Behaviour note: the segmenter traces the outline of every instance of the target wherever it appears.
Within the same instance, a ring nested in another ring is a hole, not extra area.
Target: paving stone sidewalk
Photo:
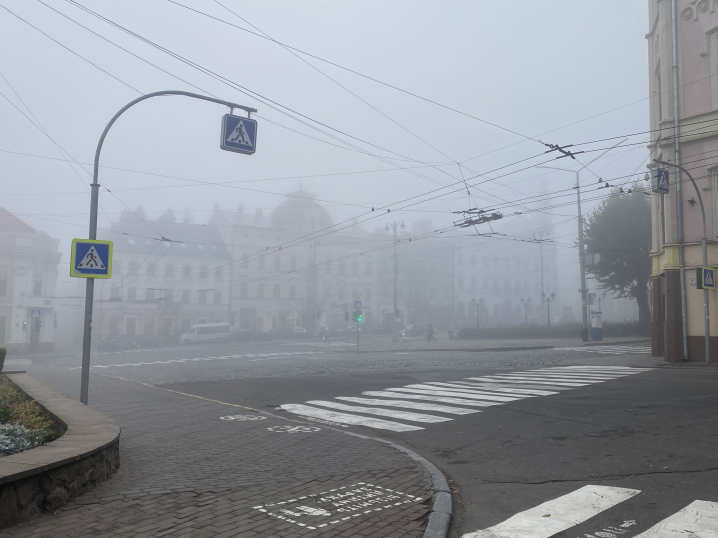
[[[421,537],[431,508],[431,476],[408,456],[384,444],[339,433],[317,423],[308,428],[279,418],[268,417],[243,409],[114,378],[91,375],[90,404],[117,421],[121,427],[121,470],[113,479],[54,512],[3,530],[3,536],[36,538],[183,537],[201,538],[250,537]],[[76,399],[78,373],[54,367],[32,367],[27,372]]]

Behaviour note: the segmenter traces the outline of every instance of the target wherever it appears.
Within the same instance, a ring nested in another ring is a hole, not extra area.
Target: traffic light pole
[[[232,109],[237,108],[249,113],[256,112],[256,109],[203,95],[183,91],[172,90],[168,91],[159,91],[143,95],[124,106],[114,115],[105,128],[98,142],[94,159],[93,180],[91,187],[91,200],[89,230],[89,239],[96,240],[99,193],[100,185],[98,181],[100,153],[105,139],[111,127],[124,112],[136,104],[153,97],[173,95],[183,96],[224,105]],[[87,278],[86,285],[85,307],[84,318],[80,401],[87,406],[88,400],[92,316],[94,293],[94,278]]]

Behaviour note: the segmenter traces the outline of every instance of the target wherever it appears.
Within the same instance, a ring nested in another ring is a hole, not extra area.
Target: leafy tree
[[[620,188],[614,188],[610,196],[602,202],[598,208],[591,213],[584,225],[584,238],[588,251],[600,253],[601,259],[598,264],[585,267],[604,288],[617,293],[619,297],[636,299],[639,310],[639,323],[646,326],[650,325],[650,312],[647,293],[647,285],[651,272],[651,261],[649,255],[651,239],[651,221],[650,202],[641,184],[636,183],[622,193]]]

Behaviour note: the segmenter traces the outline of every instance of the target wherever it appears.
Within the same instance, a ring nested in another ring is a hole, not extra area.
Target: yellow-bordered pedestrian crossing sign
[[[111,270],[113,249],[113,245],[112,241],[107,241],[83,239],[73,239],[71,251],[70,276],[84,278],[111,278]]]
[[[697,289],[708,289],[712,290],[716,289],[716,281],[715,268],[709,267],[702,267],[698,268],[697,275]]]

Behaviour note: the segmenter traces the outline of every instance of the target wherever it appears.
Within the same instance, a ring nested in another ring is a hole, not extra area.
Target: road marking
[[[519,388],[503,388],[499,386],[469,382],[467,381],[456,381],[454,383],[470,387],[479,388],[486,391],[489,393],[496,392],[501,393],[520,394],[524,394],[540,396],[545,396],[558,394],[559,392],[554,391]]]
[[[501,523],[486,529],[464,534],[462,538],[547,538],[581,523],[610,508],[640,493],[638,490],[605,486],[587,485],[571,493],[557,498],[515,515]]]
[[[431,423],[451,421],[454,419],[445,417],[423,414],[377,408],[358,406],[353,406],[331,401],[312,400],[306,402],[307,404],[358,413],[370,414],[395,418],[416,422]]]
[[[425,428],[379,419],[370,418],[335,412],[299,404],[283,404],[281,408],[294,413],[342,423],[358,425],[399,432],[421,430]]]
[[[372,396],[418,400],[427,401],[435,401],[445,403],[450,403],[459,405],[481,407],[487,407],[497,405],[502,405],[499,402],[475,401],[465,399],[448,397],[443,397],[415,394],[398,394],[393,392],[383,391],[363,391],[362,395]]]
[[[235,415],[231,416],[227,416],[219,417],[220,420],[237,421],[253,421],[262,420],[266,419],[266,416],[260,415]]]
[[[282,433],[312,433],[316,432],[321,431],[321,428],[316,427],[299,425],[297,426],[291,426],[288,425],[284,426],[273,426],[266,429],[271,432]]]
[[[652,353],[652,348],[645,346],[581,346],[583,347],[578,347],[556,348],[556,351],[564,350],[571,351],[577,351],[593,353],[618,355],[625,354],[648,354]]]
[[[572,387],[547,386],[539,385],[534,385],[526,382],[510,381],[508,382],[491,379],[476,377],[465,378],[475,383],[484,385],[492,390],[497,390],[501,389],[506,390],[512,390],[515,388],[535,390],[556,391],[563,391],[572,390]],[[496,389],[490,388],[492,387],[496,387]]]
[[[718,503],[696,500],[678,512],[663,520],[646,531],[636,536],[635,538],[675,538],[685,536],[693,538],[715,538],[718,534]]]
[[[306,352],[297,352],[254,354],[242,354],[226,356],[201,357],[182,359],[174,359],[158,361],[114,364],[106,365],[94,365],[90,368],[106,368],[136,366],[148,366],[164,364],[169,364],[193,362],[211,361],[237,359],[259,357],[282,356],[276,358],[284,358],[295,355],[315,355],[324,353],[325,352],[308,351]],[[83,367],[71,367],[67,369],[80,369]],[[270,360],[268,359],[255,359],[258,360]]]
[[[451,390],[457,389],[462,392],[466,391],[470,391],[474,393],[495,396],[503,396],[508,397],[513,396],[517,399],[536,396],[532,394],[500,394],[489,392],[479,387],[471,387],[463,384],[453,383],[431,382],[425,382],[424,385],[443,387],[447,387]]]
[[[593,379],[582,377],[581,378],[568,376],[560,377],[549,375],[514,373],[509,374],[502,374],[500,378],[531,380],[555,382],[563,384],[569,383],[572,384],[587,384],[603,382],[606,379]]]
[[[385,400],[377,399],[371,399],[355,397],[337,397],[336,399],[362,404],[371,405],[380,405],[394,407],[399,407],[413,409],[435,411],[451,414],[460,415],[472,414],[480,412],[480,410],[468,409],[447,406],[435,404],[389,399]]]
[[[513,398],[502,396],[481,395],[472,393],[472,391],[467,391],[444,389],[443,390],[437,387],[424,386],[426,388],[418,388],[422,385],[416,385],[417,388],[405,387],[407,388],[392,388],[386,389],[387,391],[405,393],[414,393],[430,395],[442,396],[457,397],[475,400],[486,400],[500,402],[504,403],[507,402],[519,400],[521,398]]]
[[[519,373],[525,375],[537,375],[555,377],[580,378],[595,379],[613,379],[623,377],[627,374],[621,373],[613,372],[615,373],[586,371],[569,371],[565,370],[559,371],[531,370],[533,371],[513,372],[511,373]]]
[[[509,383],[524,384],[544,386],[548,385],[570,387],[587,386],[584,384],[551,382],[517,379],[513,379],[510,377],[497,375],[492,378],[471,378],[486,382],[501,383]]]

